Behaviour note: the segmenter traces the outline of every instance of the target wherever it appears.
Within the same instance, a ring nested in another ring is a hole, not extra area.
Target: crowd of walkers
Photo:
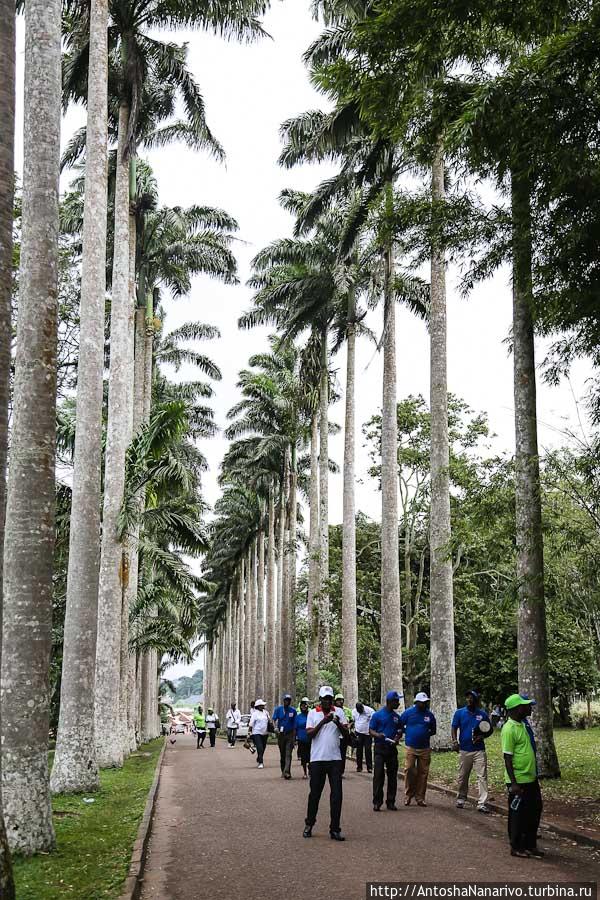
[[[405,743],[404,774],[404,806],[427,807],[426,795],[431,758],[431,738],[436,734],[437,723],[426,692],[417,693],[412,706],[400,712],[401,694],[394,690],[388,692],[383,706],[376,711],[360,701],[351,709],[345,706],[344,697],[326,684],[320,688],[317,704],[312,708],[308,697],[302,697],[298,710],[292,704],[292,696],[287,692],[271,716],[261,698],[252,703],[245,746],[255,754],[257,768],[263,769],[269,735],[276,737],[282,779],[291,780],[293,752],[296,748],[304,779],[311,780],[303,836],[309,839],[316,823],[320,800],[326,783],[330,789],[330,836],[332,840],[345,841],[341,826],[343,791],[342,786],[349,748],[355,755],[356,771],[372,774],[372,801],[374,813],[383,810],[396,811],[399,766],[398,747],[401,740]],[[537,774],[535,737],[529,718],[535,701],[518,693],[506,698],[502,714],[502,745],[508,801],[508,831],[512,856],[541,858],[544,853],[537,848],[537,835],[542,809],[542,800]],[[475,773],[478,788],[477,811],[489,815],[486,740],[497,726],[495,707],[491,718],[481,704],[478,692],[472,689],[466,692],[464,705],[455,711],[451,725],[453,749],[459,754],[456,808],[465,809],[471,772]],[[207,731],[213,748],[220,721],[210,707],[205,717],[200,706],[194,717],[198,746],[202,748]],[[225,716],[228,745],[234,748],[243,717],[233,701]]]

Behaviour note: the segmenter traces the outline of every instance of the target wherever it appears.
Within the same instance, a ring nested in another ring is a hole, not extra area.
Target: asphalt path
[[[372,812],[370,775],[354,772],[354,764],[348,760],[341,821],[346,843],[337,843],[329,839],[329,799],[326,785],[312,839],[302,837],[309,786],[295,757],[291,781],[281,779],[276,744],[267,746],[264,769],[258,771],[255,758],[240,745],[232,750],[220,739],[215,749],[196,750],[195,736],[178,736],[176,743],[167,745],[143,879],[141,900],[194,900],[201,897],[216,900],[263,900],[273,897],[295,900],[365,899],[367,882],[454,882],[479,884],[489,882],[597,882],[600,876],[600,852],[545,834],[539,844],[546,852],[545,860],[511,858],[506,835],[506,818],[498,815],[484,816],[473,809],[457,810],[452,799],[434,791],[427,793],[427,808],[403,807],[400,782],[397,811]]]

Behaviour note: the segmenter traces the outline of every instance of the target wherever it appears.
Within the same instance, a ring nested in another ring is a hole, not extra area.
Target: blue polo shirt
[[[296,737],[299,742],[308,742],[308,737],[306,729],[307,720],[308,714],[299,712],[296,717]]]
[[[375,731],[382,733],[388,738],[394,739],[400,729],[400,713],[396,710],[389,711],[386,707],[383,707],[374,713],[369,722],[369,728]],[[385,739],[375,738],[375,744],[380,746],[386,743]]]
[[[473,729],[482,721],[489,721],[489,717],[486,711],[480,708],[476,708],[472,711],[466,706],[456,710],[452,720],[452,728],[459,730],[459,745],[461,750],[471,752],[485,750],[483,739],[475,743],[472,738]]]
[[[287,708],[282,705],[275,708],[273,715],[273,721],[278,732],[288,733],[294,730],[296,726],[297,711],[291,705]]]
[[[400,721],[405,733],[405,745],[414,749],[428,749],[430,746],[430,737],[436,733],[437,727],[435,717],[429,709],[419,710],[415,705],[406,710],[400,717]]]

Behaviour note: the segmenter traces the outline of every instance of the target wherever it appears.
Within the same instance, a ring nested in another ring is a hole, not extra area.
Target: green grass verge
[[[144,745],[126,761],[122,769],[102,770],[100,791],[89,795],[95,801],[86,805],[82,794],[65,794],[54,798],[53,805],[57,844],[56,852],[29,858],[15,858],[14,865],[18,900],[103,900],[118,897],[128,869],[132,849],[152,782],[163,740],[159,739]]]
[[[567,729],[556,729],[555,734],[555,741],[560,763],[562,776],[560,780],[544,780],[543,786],[544,799],[548,801],[563,801],[566,805],[578,800],[595,801],[595,806],[600,801],[600,727],[585,730]],[[504,802],[504,780],[500,733],[496,732],[487,742],[489,784],[496,794],[496,800]],[[458,760],[456,753],[433,753],[429,780],[455,786]],[[589,819],[600,825],[600,810],[596,807]]]

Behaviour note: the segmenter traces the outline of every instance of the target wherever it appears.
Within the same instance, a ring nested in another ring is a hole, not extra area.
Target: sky
[[[309,14],[309,0],[284,0],[274,3],[264,22],[270,37],[249,45],[230,43],[205,33],[171,33],[170,39],[189,43],[188,63],[202,91],[210,127],[226,149],[225,165],[177,145],[147,154],[158,181],[160,202],[167,205],[204,204],[223,208],[238,220],[240,227],[236,250],[239,266],[239,286],[225,286],[204,277],[196,278],[189,298],[168,302],[164,326],[167,330],[194,319],[218,326],[222,337],[203,346],[221,369],[224,377],[216,386],[214,404],[218,426],[225,426],[227,410],[238,400],[237,375],[251,354],[267,347],[266,330],[238,331],[237,318],[251,303],[251,291],[246,285],[252,256],[269,242],[291,233],[292,219],[279,206],[277,196],[286,186],[307,191],[333,172],[330,166],[303,166],[288,172],[276,163],[280,151],[279,128],[282,121],[309,109],[327,108],[327,101],[312,88],[301,55],[321,30]],[[512,362],[506,343],[512,315],[509,272],[503,269],[463,299],[456,290],[457,273],[448,270],[448,389],[465,400],[476,411],[488,412],[494,453],[514,451],[512,376]],[[365,339],[357,346],[357,508],[377,519],[381,502],[376,483],[366,475],[369,463],[360,428],[381,406],[382,358]],[[580,432],[577,400],[582,398],[589,369],[583,362],[574,368],[570,380],[553,389],[539,380],[539,436],[542,449],[566,442],[566,431]],[[428,336],[424,325],[399,307],[397,317],[398,398],[417,393],[429,396]],[[204,484],[207,501],[213,505],[219,495],[217,472],[228,442],[220,435],[202,446],[210,466]],[[330,480],[330,523],[340,523],[342,516],[342,481],[340,473]],[[340,400],[331,410],[332,419],[342,425],[345,355],[342,349],[333,363],[338,372]],[[63,144],[84,119],[82,110],[68,112],[63,126]],[[343,434],[330,440],[330,455],[342,468]],[[22,90],[18,95],[17,166],[22,156]],[[170,677],[188,674],[202,664],[201,658],[190,666],[174,666]],[[377,334],[381,332],[381,312],[375,309],[366,320]],[[23,48],[21,21],[17,62],[21,68]],[[538,361],[544,357],[544,346],[538,345]],[[184,379],[191,374],[182,369],[179,377]]]

